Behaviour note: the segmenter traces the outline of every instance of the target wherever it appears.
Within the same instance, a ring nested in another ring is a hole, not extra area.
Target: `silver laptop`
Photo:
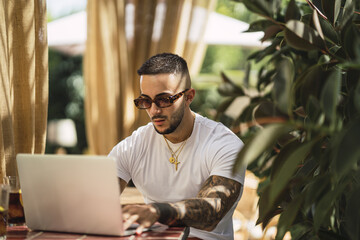
[[[20,180],[26,224],[31,230],[54,231],[89,234],[112,235],[119,236],[132,234],[136,231],[124,231],[121,212],[120,197],[120,192],[116,170],[116,165],[114,159],[104,156],[70,155],[41,155],[19,154],[17,156],[18,171]]]

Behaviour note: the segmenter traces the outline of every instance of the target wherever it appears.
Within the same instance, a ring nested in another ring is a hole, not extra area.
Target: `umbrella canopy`
[[[205,43],[211,45],[230,45],[248,47],[262,48],[268,45],[265,41],[263,44],[260,40],[263,36],[263,32],[243,32],[248,29],[249,24],[227,16],[215,12],[211,12],[205,33]],[[87,31],[87,20],[86,11],[81,11],[81,12],[64,17],[48,23],[48,45],[49,47],[71,55],[76,55],[84,53]]]

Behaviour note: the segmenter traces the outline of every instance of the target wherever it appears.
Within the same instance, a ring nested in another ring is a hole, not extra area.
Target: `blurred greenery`
[[[222,71],[227,71],[232,70],[242,72],[246,69],[247,65],[246,59],[257,49],[233,45],[209,45],[207,48],[203,63],[200,71],[200,75],[205,73],[209,74],[210,73],[215,76],[217,76],[218,82],[219,84],[221,82],[220,73]],[[218,0],[216,9],[215,10],[216,12],[239,20],[248,23],[259,19],[258,15],[253,13],[246,8],[243,4],[236,2],[228,0]]]
[[[214,74],[218,76],[221,71],[228,70],[236,70],[238,71],[245,70],[247,62],[246,60],[255,49],[250,48],[246,48],[239,46],[230,46],[214,45],[210,45],[207,49],[204,59],[202,67],[200,73],[210,73]]]
[[[72,119],[75,123],[77,134],[77,145],[66,149],[68,153],[79,154],[86,150],[87,144],[85,134],[84,111],[84,88],[82,72],[82,56],[69,56],[50,49],[49,52],[49,98],[48,117],[48,121],[62,119]],[[47,143],[46,148],[46,153],[53,153],[59,146]]]
[[[336,240],[341,239],[360,240],[360,209],[356,203],[360,195],[360,151],[358,146],[360,139],[360,2],[352,0],[320,0],[314,1],[292,0],[236,0],[261,17],[251,23],[249,29],[264,32],[264,38],[271,42],[269,46],[250,55],[248,62],[263,62],[257,74],[256,87],[236,83],[227,73],[222,73],[222,83],[217,90],[224,98],[218,109],[217,119],[231,107],[236,100],[245,98],[249,99],[248,104],[235,112],[230,127],[244,140],[245,145],[239,152],[234,171],[241,170],[244,164],[261,179],[258,189],[259,197],[259,216],[257,222],[265,228],[274,216],[280,215],[277,227],[276,239],[280,240],[289,231],[293,240],[313,239]],[[250,67],[244,77],[249,76]]]
[[[236,2],[228,0],[217,0],[217,5],[215,11],[219,13],[239,20],[245,22],[249,23],[254,21],[260,19],[260,17],[247,9],[243,4]]]
[[[193,110],[211,119],[215,119],[217,115],[217,110],[224,97],[219,94],[216,89],[221,84],[222,80],[220,74],[222,72],[226,73],[234,82],[240,85],[247,84],[255,86],[256,82],[256,75],[261,66],[261,63],[250,63],[246,60],[254,52],[258,50],[257,48],[251,48],[233,45],[209,45],[207,48],[203,63],[200,72],[199,76],[193,76],[193,86],[196,90],[197,94],[195,99],[191,106]],[[246,8],[243,4],[228,0],[218,0],[215,11],[219,13],[239,20],[248,23],[260,19],[258,15],[253,13]],[[231,124],[231,118],[225,114],[221,114],[217,119],[227,125]],[[245,73],[249,66],[249,64],[252,64],[248,83],[243,82]]]

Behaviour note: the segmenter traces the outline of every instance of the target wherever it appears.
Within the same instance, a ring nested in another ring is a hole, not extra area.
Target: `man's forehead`
[[[167,73],[165,74],[144,75],[140,76],[140,87],[141,92],[152,91],[153,90],[159,93],[162,92],[169,92],[174,91],[180,88],[181,88],[182,83],[181,78],[179,75],[171,73]]]
[[[170,96],[173,94],[170,92],[161,92],[159,93],[155,94],[157,93],[155,93],[154,97],[163,96],[168,97],[166,96]],[[146,97],[152,98],[151,97],[151,96],[145,93],[141,93],[141,96]]]
[[[141,75],[140,78],[140,82],[166,82],[170,81],[173,82],[180,81],[182,77],[177,74],[171,73],[160,73],[158,74],[149,74]]]

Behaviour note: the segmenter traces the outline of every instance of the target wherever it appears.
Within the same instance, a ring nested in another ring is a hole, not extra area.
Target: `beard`
[[[184,115],[185,107],[183,104],[182,107],[177,110],[177,111],[173,113],[170,119],[170,126],[166,129],[162,131],[161,131],[155,127],[157,126],[154,125],[156,132],[163,135],[173,133],[177,128],[180,124],[182,120]],[[158,116],[154,116],[153,119],[156,118],[162,118],[167,119],[167,116],[159,115]]]

